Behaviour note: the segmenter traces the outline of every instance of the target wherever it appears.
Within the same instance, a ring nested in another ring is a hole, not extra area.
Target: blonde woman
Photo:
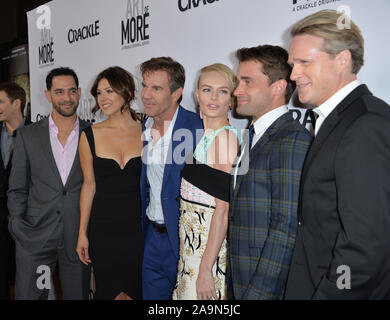
[[[234,102],[233,92],[236,86],[236,78],[231,69],[222,64],[213,64],[202,69],[198,81],[196,94],[205,131],[194,152],[194,163],[185,165],[182,174],[180,209],[181,215],[179,225],[180,251],[178,267],[177,283],[173,295],[173,299],[197,299],[201,300],[212,299],[226,299],[226,287],[225,283],[226,265],[226,237],[228,224],[230,185],[230,174],[233,162],[236,156],[241,138],[237,130],[229,124],[228,115],[229,109],[233,108]]]

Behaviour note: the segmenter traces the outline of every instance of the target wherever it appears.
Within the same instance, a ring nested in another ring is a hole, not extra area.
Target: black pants
[[[8,231],[7,216],[3,216],[4,212],[0,212],[1,216],[0,227],[0,300],[9,300],[10,298],[9,289],[11,272],[10,268],[11,264],[10,257],[11,238]]]

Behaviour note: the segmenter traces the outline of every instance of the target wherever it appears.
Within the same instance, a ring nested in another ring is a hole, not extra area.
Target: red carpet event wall
[[[118,65],[130,71],[138,79],[138,90],[141,86],[139,67],[140,63],[154,56],[170,56],[182,63],[186,69],[186,84],[183,96],[182,105],[188,109],[196,109],[194,96],[195,80],[199,71],[203,66],[216,62],[222,62],[236,70],[237,64],[234,54],[237,48],[266,44],[280,45],[288,49],[291,40],[290,29],[294,23],[305,16],[324,9],[338,9],[340,13],[340,28],[347,28],[349,15],[360,27],[365,40],[365,65],[358,75],[359,79],[366,83],[375,95],[390,103],[389,79],[390,65],[388,58],[390,47],[388,39],[390,4],[389,0],[239,0],[117,0],[113,1],[101,0],[55,0],[27,13],[28,17],[30,85],[31,89],[32,121],[36,121],[50,114],[51,107],[44,96],[46,74],[53,68],[61,66],[68,66],[74,69],[79,76],[82,95],[78,111],[80,117],[94,122],[101,120],[90,113],[95,101],[89,93],[93,80],[100,71],[109,66]],[[305,125],[310,126],[310,117],[306,110],[299,108],[293,98],[289,105],[294,113]],[[138,97],[133,107],[141,113],[144,109]],[[246,120],[233,119],[233,123],[240,128],[245,126]]]

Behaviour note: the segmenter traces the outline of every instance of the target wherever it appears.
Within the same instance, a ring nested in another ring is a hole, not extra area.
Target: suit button
[[[67,191],[65,189],[63,192],[64,197],[67,193]]]
[[[58,210],[56,213],[57,213],[58,215],[62,213]]]
[[[299,227],[303,226],[302,225],[302,222],[300,220],[298,223]]]

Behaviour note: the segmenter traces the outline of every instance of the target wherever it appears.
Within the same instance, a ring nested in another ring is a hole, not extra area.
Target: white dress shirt
[[[287,105],[283,105],[268,112],[262,116],[253,123],[254,129],[254,134],[251,149],[252,149],[269,127],[279,118],[283,115],[289,111]],[[243,143],[240,156],[234,171],[234,187],[235,189],[238,170],[241,161],[247,147],[247,144]]]
[[[322,104],[312,111],[318,115],[318,117],[315,123],[315,130],[314,135],[316,136],[322,124],[326,118],[337,106],[341,101],[357,87],[362,84],[360,80],[354,80],[337,92]]]
[[[158,141],[154,143],[152,135],[152,129],[154,122],[153,118],[149,117],[145,123],[145,136],[148,142],[147,153],[146,157],[147,163],[147,177],[150,187],[150,201],[146,210],[146,214],[149,220],[159,224],[165,224],[161,201],[162,186],[165,166],[174,126],[179,108],[178,107],[164,135],[158,139]],[[158,134],[158,130],[153,130],[153,133]]]

